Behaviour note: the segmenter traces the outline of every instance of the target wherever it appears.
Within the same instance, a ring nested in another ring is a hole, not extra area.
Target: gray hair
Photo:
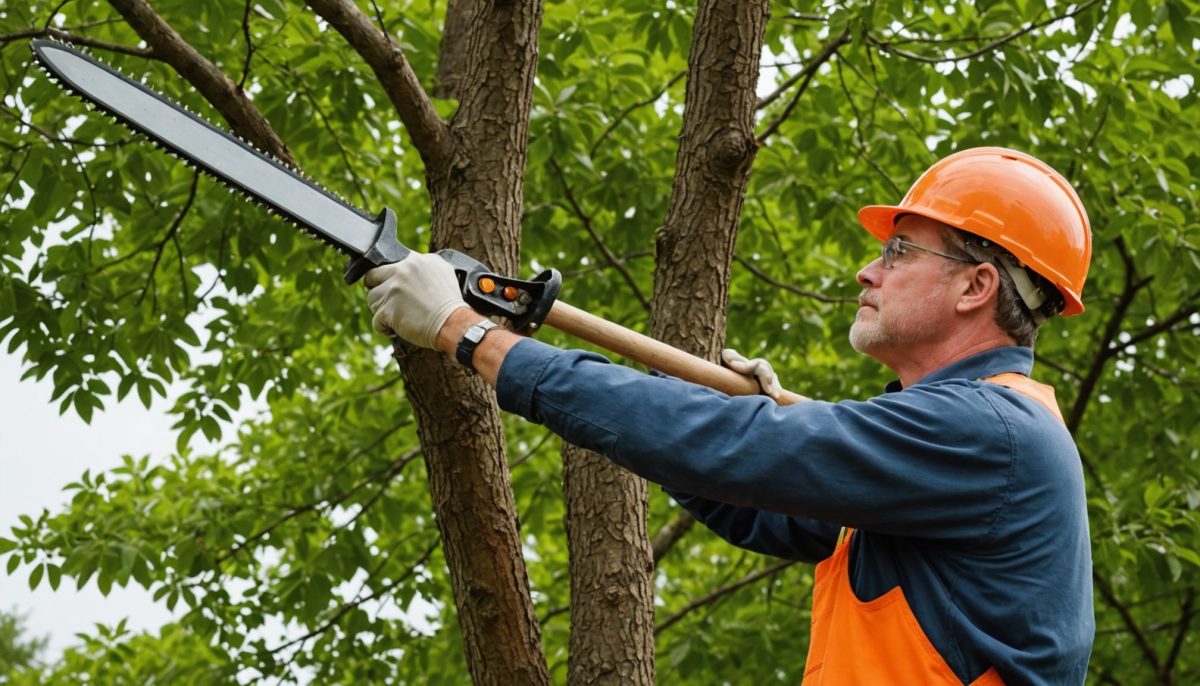
[[[1051,314],[1061,308],[1061,297],[1057,290],[1048,284],[1038,275],[1030,274],[1032,280],[1042,292],[1048,294],[1052,302],[1033,311],[1026,305],[1010,273],[1010,268],[1019,269],[1019,262],[1008,251],[992,242],[956,228],[943,226],[940,234],[949,254],[979,263],[990,263],[996,266],[1000,281],[997,297],[995,320],[998,327],[1015,341],[1017,345],[1032,348],[1035,344],[1040,324]]]

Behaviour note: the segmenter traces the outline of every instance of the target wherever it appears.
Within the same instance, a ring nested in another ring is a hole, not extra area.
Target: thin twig
[[[353,600],[342,603],[334,615],[316,628],[303,635],[269,650],[269,654],[274,654],[297,644],[301,644],[329,629],[351,610],[377,597],[384,595],[417,572],[428,560],[436,549],[440,546],[440,539],[429,546],[422,556],[417,560],[402,574],[393,579],[378,590],[365,596],[356,596]]]
[[[557,173],[566,198],[573,211],[593,241],[604,255],[606,259],[622,276],[639,302],[648,313],[651,309],[650,302],[641,290],[632,275],[620,259],[606,244],[596,231],[590,218],[579,204],[566,178],[566,174],[555,158],[551,155],[550,163]]]
[[[323,499],[293,508],[271,523],[243,540],[216,558],[215,565],[220,565],[251,545],[265,537],[283,524],[301,515],[322,510],[329,511],[341,504],[368,484],[382,478],[390,479],[417,456],[421,454],[420,448],[416,448],[399,457],[382,470],[369,475],[344,492],[330,499]]]
[[[806,67],[780,86],[776,93],[781,94],[798,79],[803,79],[791,100],[779,117],[772,122],[762,134],[757,137],[757,143],[760,145],[778,130],[782,123],[786,121],[813,79],[820,66],[832,58],[841,46],[851,42],[848,31],[826,43],[822,50]],[[773,100],[778,95],[774,93],[759,102],[758,108],[763,108]]]
[[[1150,283],[1154,276],[1137,279],[1136,268],[1122,238],[1118,237],[1115,241],[1116,246],[1124,264],[1125,272],[1125,285],[1101,334],[1098,338],[1099,345],[1087,372],[1083,376],[1076,399],[1067,417],[1066,424],[1069,430],[1074,434],[1080,423],[1105,366],[1119,348],[1114,348],[1113,343],[1117,338],[1126,315],[1138,292]]]
[[[250,28],[251,0],[246,0],[242,21],[242,29],[244,38],[246,45],[246,52],[243,64],[242,74],[237,86],[238,90],[244,92],[244,88],[250,72],[252,57],[256,49],[252,39]]]
[[[345,166],[351,178],[351,184],[356,190],[363,205],[369,205],[370,202],[363,188],[363,184],[359,182],[360,174],[354,169],[349,152],[342,142],[341,138],[336,132],[329,119],[320,106],[317,100],[308,88],[301,86],[301,92],[309,101],[338,150]],[[303,79],[298,79],[298,83],[303,84]]]
[[[858,301],[857,296],[829,296],[821,293],[805,290],[791,284],[787,284],[779,281],[767,274],[754,264],[739,255],[735,254],[733,259],[746,268],[759,279],[773,286],[804,297],[827,303],[854,303]]]
[[[657,623],[654,629],[655,635],[665,630],[691,612],[699,608],[712,603],[746,586],[777,573],[797,563],[793,560],[785,560],[747,576],[729,585],[716,590],[699,599],[693,601],[661,622]]]
[[[934,64],[967,60],[981,56],[1033,31],[1053,23],[1073,17],[1099,3],[1101,0],[1090,0],[1071,11],[1042,21],[1032,23],[1021,29],[996,40],[976,50],[957,56],[933,58],[909,52],[892,47],[892,43],[888,41],[883,41],[867,33],[866,38],[867,42],[883,51],[908,59],[929,64]]]
[[[1155,650],[1129,610],[1119,600],[1107,579],[1100,574],[1097,570],[1093,569],[1092,574],[1095,587],[1106,602],[1116,610],[1129,630],[1155,674],[1161,674],[1162,664]]]
[[[1196,613],[1193,608],[1195,597],[1195,591],[1194,587],[1188,587],[1184,602],[1180,610],[1180,618],[1178,624],[1178,628],[1167,659],[1163,662],[1163,671],[1162,676],[1164,683],[1169,683],[1170,674],[1173,670],[1190,627],[1191,622]]]
[[[843,44],[850,42],[849,33],[845,32],[840,36],[824,46],[818,56],[808,62],[806,66],[783,82],[772,92],[758,101],[755,109],[764,109],[784,94],[801,79],[810,79],[812,74]]]
[[[156,60],[161,59],[152,48],[138,48],[100,40],[77,34],[61,29],[50,27],[45,29],[29,28],[8,34],[0,35],[0,49],[12,41],[34,38],[50,37],[76,45],[112,52]]]
[[[1130,335],[1128,339],[1122,342],[1112,344],[1112,355],[1117,354],[1124,349],[1154,337],[1161,333],[1168,332],[1178,323],[1187,319],[1198,311],[1197,303],[1200,299],[1200,289],[1193,291],[1184,298],[1183,302],[1172,314],[1150,326],[1146,327],[1134,334]]]
[[[550,437],[554,436],[553,432],[545,431],[542,436],[535,445],[530,448],[523,454],[509,464],[509,470],[514,469],[528,460],[541,449],[542,446],[547,442]]]
[[[165,236],[157,244],[154,260],[148,272],[146,283],[137,301],[137,306],[141,305],[154,283],[156,270],[161,260],[166,244],[172,240],[192,207],[196,194],[200,173],[194,172],[187,199],[177,215]]]
[[[594,156],[598,148],[603,142],[631,113],[637,109],[653,104],[676,83],[687,75],[687,71],[681,71],[676,74],[660,89],[648,98],[634,103],[623,110],[592,144],[589,149],[589,156]]]
[[[694,527],[696,520],[689,512],[683,511],[676,518],[662,527],[653,537],[651,541],[652,555],[653,562],[656,567],[668,551],[689,531]]]

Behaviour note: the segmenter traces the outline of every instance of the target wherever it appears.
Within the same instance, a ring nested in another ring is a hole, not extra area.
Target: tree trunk
[[[732,258],[739,218],[756,149],[754,123],[760,56],[769,7],[767,0],[708,0],[699,4],[690,55],[685,109],[671,200],[665,224],[658,233],[653,297],[652,336],[708,360],[715,360],[723,345]]]
[[[683,126],[668,217],[658,237],[652,324],[653,337],[700,356],[714,360],[723,344],[731,262],[740,212],[755,151],[754,125],[759,59],[769,8],[767,0],[712,0],[700,4],[693,32]],[[621,683],[649,684],[654,682],[653,604],[652,577],[654,562],[646,531],[646,482],[589,452],[567,445],[563,450],[571,582],[570,684]]]
[[[754,127],[761,48],[769,11],[769,1],[708,0],[699,6],[691,45],[684,117],[671,200],[666,220],[656,239],[656,265],[652,306],[652,337],[715,362],[724,346],[730,273],[739,220],[752,163],[757,151]],[[685,511],[654,538],[653,551],[655,563],[690,529],[695,520]]]
[[[568,684],[653,684],[655,680],[653,621],[653,565],[647,533],[647,490],[645,481],[618,467],[600,455],[569,444],[563,444],[565,516],[570,563],[571,593],[571,625],[568,668]]]
[[[493,393],[478,379],[438,353],[397,345],[396,353],[416,415],[428,472],[431,493],[452,582],[469,670],[475,684],[546,684],[549,680],[523,559],[514,502],[507,468],[503,428]],[[456,149],[443,166],[426,169],[432,204],[432,249],[454,248],[476,257],[501,273],[517,272],[528,126],[541,13],[540,1],[503,3],[471,2],[461,105],[450,127]]]
[[[468,38],[473,12],[470,0],[450,0],[447,4],[435,83],[432,93],[436,98],[457,99],[461,93],[461,84],[468,66]]]

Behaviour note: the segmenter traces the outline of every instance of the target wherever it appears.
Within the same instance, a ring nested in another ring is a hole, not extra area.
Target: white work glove
[[[769,362],[762,358],[748,359],[732,349],[724,349],[721,354],[721,358],[724,364],[732,370],[740,374],[753,378],[758,384],[763,394],[777,401],[783,389]]]
[[[421,347],[433,349],[439,331],[452,312],[461,307],[468,307],[462,297],[459,285],[452,266],[436,254],[424,254],[413,252],[402,261],[378,267],[367,272],[363,283],[369,288],[368,305],[374,316],[372,326],[381,333],[399,337]]]

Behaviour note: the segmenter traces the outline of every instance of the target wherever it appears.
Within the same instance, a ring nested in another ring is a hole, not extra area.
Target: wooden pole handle
[[[545,324],[665,374],[720,391],[730,395],[756,395],[762,393],[758,383],[753,379],[586,312],[561,301],[555,301],[543,324]],[[784,389],[777,401],[779,405],[789,405],[810,399]]]

